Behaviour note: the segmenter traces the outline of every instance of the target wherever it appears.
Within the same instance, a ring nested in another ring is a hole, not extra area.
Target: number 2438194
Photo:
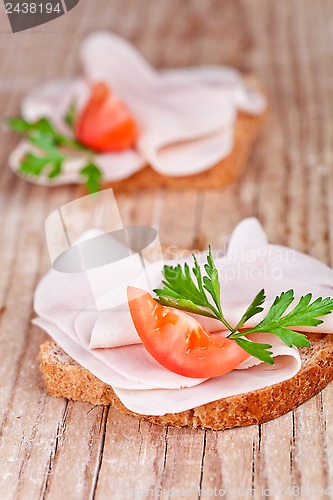
[[[55,13],[62,14],[63,10],[60,2],[54,5],[50,2],[44,3],[29,3],[25,2],[21,3],[16,3],[8,2],[5,6],[7,14],[14,14],[12,13],[21,14],[40,14],[44,13],[48,14]]]

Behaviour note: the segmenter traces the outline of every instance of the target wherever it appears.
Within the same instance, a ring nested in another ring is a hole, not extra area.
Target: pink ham
[[[273,335],[262,334],[264,340],[274,345],[273,350],[275,361],[275,365],[269,365],[262,363],[246,369],[246,375],[240,368],[220,377],[210,379],[197,386],[180,390],[157,390],[133,391],[114,388],[115,392],[126,407],[130,410],[141,414],[152,415],[164,415],[168,413],[175,413],[188,410],[204,404],[224,398],[256,390],[282,382],[296,375],[302,365],[297,350],[289,348]]]

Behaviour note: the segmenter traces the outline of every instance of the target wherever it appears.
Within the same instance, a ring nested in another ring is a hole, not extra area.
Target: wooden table
[[[201,193],[193,191],[143,191],[117,197],[125,223],[152,224],[158,228],[162,242],[191,248],[211,242],[214,247],[224,245],[234,225],[245,216],[254,215],[260,218],[272,241],[288,245],[333,264],[333,160],[332,155],[333,121],[333,2],[329,0],[228,0],[93,0],[82,0],[71,13],[39,28],[12,35],[2,7],[0,23],[0,114],[6,116],[17,114],[22,95],[37,84],[55,77],[76,75],[78,71],[77,49],[81,38],[95,29],[111,29],[130,39],[156,67],[225,63],[258,74],[269,91],[271,113],[241,181],[226,189]],[[152,495],[149,489],[160,487],[175,498],[198,498],[198,488],[202,488],[202,499],[214,494],[214,487],[228,498],[254,497],[289,498],[302,489],[302,498],[325,498],[333,483],[333,385],[293,412],[264,425],[219,432],[187,429],[164,428],[123,416],[115,410],[51,398],[46,392],[38,368],[38,348],[47,335],[31,325],[33,292],[37,282],[49,266],[44,237],[44,222],[47,214],[57,207],[81,195],[82,191],[75,187],[48,189],[30,185],[14,176],[7,167],[7,157],[18,138],[2,128],[0,148],[1,159],[0,362],[0,499],[123,499],[132,493]]]

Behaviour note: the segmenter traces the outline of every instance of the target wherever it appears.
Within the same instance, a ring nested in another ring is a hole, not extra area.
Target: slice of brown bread
[[[110,386],[101,381],[71,358],[56,344],[48,341],[41,345],[40,352],[41,370],[43,374],[46,386],[51,395],[99,405],[112,405],[123,413],[161,425],[198,427],[219,430],[240,426],[244,426],[263,423],[278,417],[294,409],[305,402],[318,393],[333,379],[333,335],[309,334],[311,347],[300,349],[302,364],[301,370],[292,378],[281,383],[252,392],[222,399],[180,413],[161,416],[152,416],[133,413],[123,405]]]
[[[111,187],[116,190],[129,191],[136,189],[146,188],[169,187],[183,189],[203,189],[223,187],[229,184],[239,177],[244,169],[251,150],[266,115],[266,111],[258,116],[251,115],[244,113],[239,113],[236,122],[233,150],[227,157],[206,171],[190,176],[166,176],[158,173],[148,165],[138,172],[123,181],[113,182],[106,182],[104,187]],[[246,80],[264,94],[266,94],[262,87],[261,83],[253,76],[247,76]]]

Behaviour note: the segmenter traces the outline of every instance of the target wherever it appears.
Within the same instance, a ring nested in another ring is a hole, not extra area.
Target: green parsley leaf
[[[32,134],[37,133],[55,146],[61,146],[70,148],[75,149],[83,150],[87,150],[87,148],[74,139],[66,136],[58,132],[48,118],[42,117],[36,121],[30,122],[22,118],[9,118],[7,122],[10,128],[16,132],[26,134],[28,139],[30,138]]]
[[[49,164],[49,158],[40,157],[34,154],[28,152],[24,156],[21,163],[20,168],[20,172],[26,175],[39,176],[47,165]]]
[[[183,269],[179,264],[175,267],[169,266],[164,266],[163,273],[165,279],[163,282],[165,289],[160,291],[167,297],[178,299],[184,298],[199,306],[207,307],[209,304],[208,300],[202,286],[199,289],[195,284],[190,273],[190,268],[186,262]],[[154,290],[158,294],[159,290]]]
[[[63,161],[60,159],[56,160],[55,160],[53,164],[53,169],[49,172],[48,177],[50,179],[56,178],[57,177],[61,174],[62,170],[62,165]]]
[[[55,157],[60,157],[62,156],[60,152],[58,150],[51,138],[46,134],[44,134],[39,131],[33,131],[27,138],[30,143],[38,147],[42,150],[47,152],[51,155]]]
[[[28,176],[38,176],[48,167],[51,169],[47,176],[51,179],[56,177],[61,174],[64,157],[57,152],[51,148],[46,151],[44,156],[38,156],[35,154],[28,152],[24,155],[20,165],[20,172]]]
[[[22,133],[29,133],[38,132],[43,135],[47,136],[52,141],[57,136],[57,132],[49,120],[45,118],[41,118],[34,122],[30,122],[24,119],[20,118],[8,118],[8,123],[11,128],[17,132]]]
[[[211,248],[209,245],[209,252],[207,258],[207,264],[203,265],[208,276],[205,276],[203,279],[204,287],[210,294],[220,314],[222,313],[222,310],[220,300],[220,286],[218,274],[218,271],[216,267],[212,255]]]
[[[301,297],[296,307],[293,310],[283,317],[284,326],[317,326],[323,322],[319,317],[324,316],[332,312],[333,306],[333,301],[330,297],[324,298],[319,297],[311,303],[312,295],[311,293]]]
[[[263,307],[261,307],[264,302],[266,298],[264,289],[262,289],[256,296],[253,301],[248,308],[237,325],[235,329],[236,330],[238,330],[242,328],[247,321],[255,315],[263,311]]]
[[[17,118],[13,117],[15,118],[10,118],[6,121],[11,129],[19,133],[25,133],[31,130],[31,123],[21,118]]]
[[[241,337],[234,339],[238,345],[251,355],[257,358],[266,363],[274,365],[274,360],[272,356],[272,352],[268,350],[272,347],[270,344],[265,344],[256,342],[252,342],[248,339]]]
[[[183,269],[179,264],[175,267],[169,266],[164,266],[163,271],[164,280],[162,282],[165,288],[153,290],[157,296],[159,301],[172,299],[173,307],[181,309],[190,312],[219,319],[228,329],[232,329],[223,316],[220,300],[220,286],[218,278],[218,272],[215,266],[210,247],[207,259],[207,264],[204,265],[207,276],[202,277],[201,269],[195,256],[193,254],[194,265],[192,271],[197,283],[194,282],[189,266],[186,262]],[[205,291],[209,293],[213,300],[215,305],[211,303]]]
[[[252,333],[263,332],[271,333],[278,336],[290,347],[293,345],[297,347],[306,346],[311,346],[305,335],[294,331],[291,327],[317,326],[323,322],[319,317],[324,316],[331,313],[333,309],[333,299],[329,298],[318,298],[311,303],[312,294],[310,293],[302,297],[294,308],[287,314],[283,315],[294,300],[294,294],[293,289],[283,293],[275,299],[267,315],[257,326],[246,331],[247,335]]]
[[[68,127],[73,131],[74,131],[76,119],[76,106],[75,101],[72,101],[70,104],[68,109],[65,115],[64,120]]]
[[[100,169],[94,164],[91,161],[89,164],[80,170],[81,177],[82,175],[85,180],[86,186],[88,190],[90,193],[94,193],[100,190],[101,189],[102,173]]]

